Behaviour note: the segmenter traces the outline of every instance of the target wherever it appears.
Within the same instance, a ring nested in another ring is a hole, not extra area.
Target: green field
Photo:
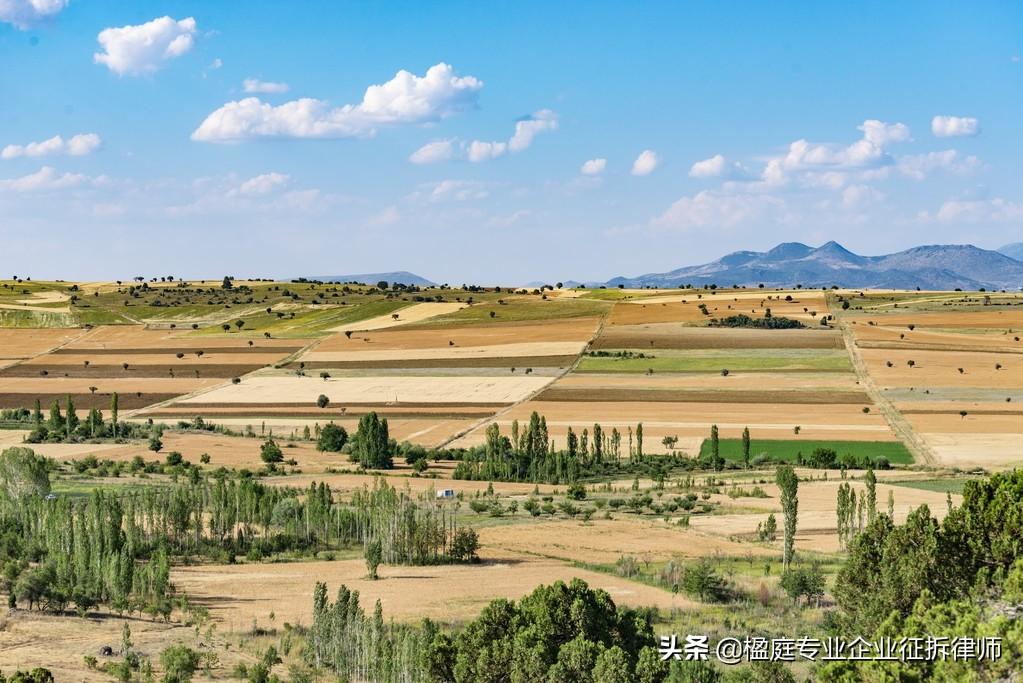
[[[844,350],[810,349],[761,349],[741,351],[687,350],[648,350],[636,349],[633,353],[645,353],[647,358],[583,357],[578,368],[579,372],[601,372],[645,373],[651,370],[658,372],[719,372],[724,369],[731,371],[853,371],[848,356]]]
[[[983,477],[962,477],[958,478],[949,478],[929,479],[898,481],[885,481],[893,485],[941,493],[948,492],[956,494],[962,494],[966,483],[971,480],[983,480]]]
[[[911,464],[914,459],[903,444],[897,441],[840,441],[818,440],[770,440],[752,439],[750,451],[752,459],[762,454],[766,454],[776,461],[796,462],[798,453],[808,456],[817,448],[831,448],[841,457],[844,453],[860,458],[867,456],[874,458],[883,457],[893,464]],[[739,461],[743,460],[742,439],[720,439],[719,444],[719,452],[726,460]],[[710,439],[705,439],[701,444],[700,457],[710,456]]]
[[[550,298],[546,300],[534,295],[527,298],[520,296],[514,298],[504,299],[504,304],[491,301],[476,304],[436,318],[415,327],[421,328],[468,324],[537,321],[583,317],[599,317],[608,311],[611,305],[606,302],[579,298],[571,299]]]

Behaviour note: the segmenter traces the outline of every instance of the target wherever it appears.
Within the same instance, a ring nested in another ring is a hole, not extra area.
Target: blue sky
[[[970,242],[989,249],[1023,239],[1023,5],[1016,2],[964,3],[565,3],[123,2],[112,0],[0,0],[0,268],[34,277],[111,278],[139,274],[284,276],[408,269],[439,281],[508,282],[598,278],[665,270],[794,239],[814,244],[834,239],[861,253],[884,253],[923,243]]]

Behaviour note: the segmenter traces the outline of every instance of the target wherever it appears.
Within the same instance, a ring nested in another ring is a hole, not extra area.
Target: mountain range
[[[730,286],[734,285],[784,287],[800,284],[806,287],[836,286],[858,288],[932,289],[939,290],[1017,289],[1023,287],[1023,261],[1023,244],[1008,245],[997,251],[981,249],[972,245],[928,245],[880,256],[864,256],[855,254],[836,242],[830,241],[816,248],[797,242],[783,243],[766,252],[738,251],[706,264],[679,268],[665,273],[651,273],[633,277],[617,277],[607,281],[606,286],[645,287],[676,287],[681,284]]]
[[[304,276],[309,280],[324,282],[354,282],[374,285],[381,281],[385,281],[390,284],[397,283],[408,285],[426,286],[435,285],[432,281],[407,271],[397,271],[395,272],[367,273],[357,274]]]

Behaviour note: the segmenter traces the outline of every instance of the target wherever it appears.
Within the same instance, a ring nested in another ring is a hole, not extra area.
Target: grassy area
[[[544,300],[537,296],[520,297],[504,299],[504,304],[493,302],[480,303],[433,319],[417,327],[432,327],[470,324],[549,320],[582,317],[594,317],[601,316],[610,308],[611,304],[601,301],[578,298],[552,298]]]
[[[380,299],[343,307],[328,305],[312,306],[303,309],[290,311],[295,313],[295,317],[278,318],[275,312],[267,314],[264,309],[242,313],[225,321],[230,324],[237,319],[245,320],[245,325],[239,334],[255,337],[262,336],[264,332],[269,332],[275,337],[308,337],[326,333],[332,328],[389,314],[413,304],[409,301]],[[219,324],[201,328],[192,334],[199,336],[217,336],[225,334]],[[230,334],[238,333],[237,328],[232,325]]]
[[[655,372],[719,372],[724,369],[731,371],[777,371],[794,370],[817,371],[853,371],[847,353],[843,350],[811,349],[763,349],[740,351],[688,350],[638,350],[634,353],[645,353],[646,358],[593,357],[588,355],[582,359],[578,368],[579,372],[609,372],[646,373],[651,369]]]
[[[751,439],[751,457],[766,454],[777,461],[795,462],[799,453],[808,456],[817,448],[831,448],[840,456],[849,454],[859,458],[866,456],[873,458],[883,457],[893,464],[912,464],[913,458],[902,442],[894,441],[842,441],[820,440],[771,440]],[[719,453],[727,460],[739,461],[743,460],[742,439],[720,439],[719,444]],[[710,452],[710,440],[706,439],[701,443],[700,456],[708,456]]]
[[[966,483],[972,479],[984,479],[973,477],[962,477],[960,478],[946,478],[930,479],[895,481],[884,481],[893,485],[941,493],[949,492],[962,495]]]
[[[77,323],[74,316],[69,313],[0,309],[0,327],[11,328],[61,328],[74,327]]]

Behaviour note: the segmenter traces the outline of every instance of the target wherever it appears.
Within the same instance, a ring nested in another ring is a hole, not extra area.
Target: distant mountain
[[[355,282],[374,285],[381,281],[386,281],[390,284],[399,283],[407,285],[428,286],[437,284],[409,271],[399,271],[395,272],[371,273],[340,275],[327,275],[305,276],[307,280],[315,280],[325,282]]]
[[[806,287],[836,286],[862,288],[932,289],[936,290],[1017,289],[1023,286],[1023,263],[1003,253],[981,249],[971,245],[938,245],[922,246],[883,256],[863,256],[855,254],[836,242],[832,241],[816,248],[800,243],[783,243],[766,252],[741,251],[732,253],[710,263],[680,268],[666,273],[652,273],[630,278],[618,276],[607,282],[607,286],[646,287],[676,287],[682,284],[704,285],[708,284],[783,287],[801,284]],[[1022,244],[1002,248],[1023,250]]]
[[[998,249],[998,252],[1016,260],[1023,261],[1023,242],[1018,242],[1016,243],[1008,244]]]

